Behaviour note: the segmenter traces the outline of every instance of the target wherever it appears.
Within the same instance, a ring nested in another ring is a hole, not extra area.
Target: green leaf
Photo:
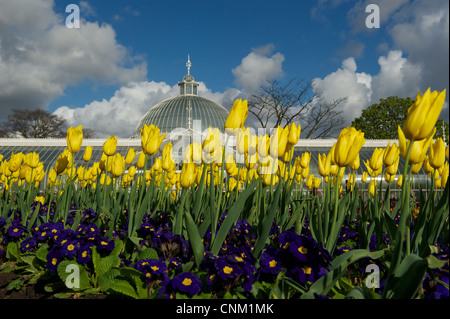
[[[426,258],[422,258],[413,254],[409,254],[411,255],[406,256],[394,273],[394,277],[392,283],[392,289],[389,290],[386,295],[390,298],[399,299],[411,299],[416,293],[419,287],[422,282],[426,272],[428,264]]]
[[[157,252],[152,248],[146,248],[140,253],[137,259],[138,261],[142,259],[157,259],[159,258]]]
[[[14,259],[12,260],[17,261],[19,260],[19,256],[18,245],[16,242],[9,242],[7,246],[6,253],[7,260],[8,259]]]
[[[136,292],[132,285],[128,282],[124,280],[122,280],[115,282],[108,290],[108,292],[114,291],[113,292],[125,295],[135,299],[139,299],[139,297]]]
[[[331,267],[330,271],[313,283],[309,289],[308,292],[301,296],[302,299],[314,299],[314,293],[321,295],[327,295],[331,288],[335,285],[336,281],[340,279],[346,270],[348,266],[357,261],[363,258],[370,257],[368,258],[376,259],[380,258],[385,255],[385,250],[376,251],[372,252],[366,249],[356,249],[347,252],[339,256],[332,261]]]
[[[14,290],[12,289],[18,290],[22,287],[25,282],[24,278],[20,277],[11,281],[7,286],[7,290]]]
[[[231,228],[237,221],[241,213],[246,201],[250,195],[256,191],[254,190],[257,180],[253,180],[249,186],[241,193],[236,201],[230,209],[219,230],[218,231],[214,241],[212,244],[211,251],[214,255],[217,255],[228,233]]]
[[[120,266],[120,258],[116,256],[107,256],[102,258],[101,257],[100,262],[97,271],[97,276],[100,276],[110,270],[111,268]]]
[[[42,244],[36,252],[36,257],[40,260],[44,262],[47,262],[48,246],[48,244],[46,243],[44,244]]]
[[[188,234],[189,239],[194,256],[198,268],[199,268],[202,261],[203,261],[204,255],[204,247],[202,239],[200,236],[199,231],[190,213],[186,210],[184,211],[186,222],[186,226]]]
[[[67,288],[67,281],[69,278],[69,282],[76,277],[77,271],[79,276],[78,279],[79,287],[71,287],[72,290],[76,291],[80,291],[86,289],[91,288],[89,278],[86,269],[81,265],[74,261],[68,260],[64,260],[60,262],[57,268],[58,275]],[[78,267],[78,269],[76,270],[67,267],[69,266],[74,267]]]

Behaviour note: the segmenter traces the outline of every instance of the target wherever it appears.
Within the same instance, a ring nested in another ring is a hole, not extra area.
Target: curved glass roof
[[[161,130],[161,134],[170,132],[178,128],[189,128],[189,122],[200,121],[195,124],[201,124],[201,127],[197,127],[196,131],[200,130],[201,132],[210,126],[213,128],[218,127],[222,132],[229,112],[222,106],[215,102],[206,98],[195,95],[180,95],[176,97],[167,99],[153,106],[142,118],[134,133],[133,138],[140,138],[140,129],[144,124],[148,125],[152,124],[156,126]],[[191,111],[188,110],[190,105]]]

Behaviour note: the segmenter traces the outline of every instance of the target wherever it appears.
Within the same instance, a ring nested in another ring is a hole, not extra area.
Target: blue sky
[[[390,0],[366,1],[332,0],[305,1],[293,0],[226,1],[200,0],[183,1],[121,0],[54,1],[50,0],[0,0],[0,42],[11,46],[0,45],[0,79],[0,106],[4,117],[11,108],[46,108],[66,118],[70,124],[82,124],[95,130],[99,136],[116,135],[126,137],[146,110],[162,99],[176,94],[176,84],[186,73],[187,53],[192,59],[191,73],[204,84],[202,94],[229,108],[234,98],[250,96],[258,85],[268,79],[288,80],[296,77],[314,83],[314,92],[322,92],[324,98],[331,100],[345,96],[349,99],[341,106],[348,123],[365,108],[382,98],[392,95],[416,97],[417,91],[448,89],[448,24],[449,6],[447,0]],[[70,3],[80,7],[81,24],[79,29],[65,28],[66,8]],[[376,3],[380,10],[380,28],[368,29],[365,25],[366,5]],[[448,101],[442,115],[448,117]],[[118,125],[109,124],[114,119]]]

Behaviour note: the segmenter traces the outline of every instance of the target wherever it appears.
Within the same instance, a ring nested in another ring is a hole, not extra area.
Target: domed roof
[[[140,130],[143,126],[152,124],[156,126],[161,130],[161,134],[171,132],[175,129],[180,128],[199,128],[197,124],[201,124],[200,131],[201,132],[209,127],[216,128],[223,132],[226,119],[228,115],[228,111],[221,105],[209,99],[195,95],[179,95],[179,96],[167,99],[162,101],[150,108],[142,118],[134,133],[133,137],[140,137]],[[193,122],[200,120],[200,122]]]
[[[198,89],[199,83],[195,82],[194,77],[189,73],[191,64],[188,55],[188,61],[186,65],[188,69],[188,74],[184,76],[182,82],[178,83],[180,91],[179,96],[167,99],[160,102],[149,109],[140,121],[133,135],[133,138],[140,138],[140,130],[143,126],[152,124],[156,126],[161,130],[161,134],[165,133],[169,133],[176,129],[191,129],[199,133],[201,133],[210,126],[213,128],[218,128],[222,133],[224,129],[224,125],[228,115],[228,111],[221,105],[209,99],[198,96]]]

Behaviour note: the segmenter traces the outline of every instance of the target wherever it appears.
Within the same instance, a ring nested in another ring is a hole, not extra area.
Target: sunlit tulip
[[[370,159],[369,160],[369,164],[372,170],[375,171],[382,169],[383,161],[384,149],[379,148],[375,148]]]
[[[195,176],[196,168],[196,164],[192,162],[184,162],[182,168],[180,178],[180,183],[183,188],[190,188],[193,184],[195,180],[196,174]]]
[[[32,152],[33,153],[28,153],[25,155],[24,162],[29,166],[34,169],[35,168],[39,165],[39,154]]]
[[[287,147],[289,134],[289,129],[278,126],[276,130],[273,133],[270,138],[270,145],[269,152],[272,157],[284,158],[283,157]]]
[[[143,150],[145,154],[151,156],[157,153],[159,149],[161,144],[165,137],[167,133],[160,135],[160,130],[157,126],[151,125],[150,126],[144,125],[144,130],[145,134],[141,136],[141,145]],[[141,131],[142,133],[142,128]]]
[[[100,185],[110,185],[111,181],[111,180],[110,176],[109,176],[104,173],[103,172],[100,176],[100,181],[99,179]]]
[[[350,168],[355,171],[360,167],[360,157],[358,152],[357,156],[354,161],[350,164]]]
[[[309,152],[303,152],[300,159],[300,165],[302,168],[306,168],[309,167],[311,157],[311,153]]]
[[[441,175],[441,188],[445,188],[448,179],[449,173],[449,163],[447,162],[445,162],[444,166],[443,164],[443,169]]]
[[[130,165],[133,161],[137,153],[137,151],[133,148],[129,148],[126,155],[125,160],[126,165]]]
[[[431,144],[429,152],[429,163],[433,168],[438,169],[444,165],[445,161],[445,146],[444,142],[442,138],[437,138],[434,143]]]
[[[173,160],[172,147],[172,143],[168,143],[164,146],[162,156],[162,167],[165,171],[169,171],[175,164]]]
[[[144,168],[145,164],[145,162],[146,156],[144,152],[142,152],[144,151],[140,152],[138,157],[137,164],[136,164],[138,168]]]
[[[414,103],[408,110],[407,116],[403,126],[403,131],[406,137],[411,140],[422,140],[429,137],[432,133],[442,109],[445,99],[446,90],[445,89],[441,92],[433,91],[432,93],[429,87],[426,92],[422,96],[419,90],[418,94]]]
[[[83,139],[82,125],[80,125],[74,129],[72,125],[67,131],[66,139],[67,143],[67,147],[71,153],[76,153],[80,150]]]
[[[402,187],[403,181],[403,175],[399,175],[397,181],[397,186]]]
[[[364,171],[361,178],[361,182],[364,183],[367,181],[368,173],[365,171]]]
[[[14,152],[12,152],[11,157],[8,163],[8,169],[12,172],[18,171],[19,170],[21,165],[24,158],[23,154],[21,153],[14,154]]]
[[[255,152],[253,155],[250,155],[247,153],[244,154],[244,162],[247,169],[251,169],[254,168],[257,163],[259,159],[258,153]]]
[[[386,173],[390,175],[395,175],[397,172],[400,158],[401,157],[397,156],[392,165],[390,165],[386,167]]]
[[[336,142],[336,146],[334,154],[334,159],[337,165],[341,167],[345,167],[350,165],[355,159],[360,150],[365,142],[364,133],[358,130],[353,127],[347,127],[341,131]]]
[[[417,174],[419,172],[423,165],[423,161],[411,165],[411,170],[413,174]]]
[[[207,136],[202,145],[203,152],[207,153],[211,153],[213,152],[221,146],[221,139],[220,132],[218,128],[211,129],[211,127],[208,128]]]
[[[202,146],[200,143],[196,142],[193,143],[188,145],[188,147],[186,149],[184,157],[184,162],[197,162],[201,161],[202,157]]]
[[[226,133],[230,135],[237,135],[238,129],[242,128],[248,115],[248,104],[247,100],[237,99],[233,104],[225,122],[224,128]]]
[[[83,155],[83,159],[85,162],[89,162],[92,156],[93,147],[91,146],[86,146],[85,151]]]
[[[306,178],[305,185],[308,189],[311,189],[313,185],[314,179],[314,175],[312,174],[310,175]]]
[[[50,169],[47,175],[47,187],[50,187],[54,185],[56,181],[57,175],[56,171],[54,169]]]
[[[258,137],[257,151],[260,157],[265,157],[269,155],[270,143],[270,139],[268,135],[266,134]]]
[[[125,160],[123,156],[121,154],[117,153],[112,158],[111,169],[111,173],[113,177],[118,177],[122,175],[125,170]]]
[[[289,133],[288,142],[292,145],[293,145],[297,144],[298,140],[299,140],[301,132],[301,126],[299,123],[298,127],[295,123],[291,123],[293,124],[289,125]]]
[[[330,175],[331,159],[331,155],[329,154],[319,154],[318,157],[318,166],[319,174],[324,177]]]
[[[436,129],[434,128],[431,135],[425,139],[418,141],[413,141],[413,142],[408,163],[411,164],[415,164],[421,162],[425,159],[426,154],[431,143]],[[399,145],[400,153],[404,159],[406,159],[407,151],[412,140],[407,140],[402,130],[399,125],[398,127]]]
[[[386,167],[389,166],[393,165],[393,164],[399,156],[400,152],[400,150],[395,142],[391,147],[390,142],[389,141],[388,145],[385,150],[383,157],[383,163]]]
[[[395,174],[393,175],[387,173],[389,172],[386,172],[384,178],[387,183],[390,183],[394,181],[395,179]]]
[[[377,187],[377,183],[376,179],[372,179],[369,184],[368,188],[369,192],[372,196],[375,196]]]
[[[117,138],[113,135],[112,135],[104,142],[103,147],[103,151],[107,156],[111,156],[115,154],[117,146]]]

